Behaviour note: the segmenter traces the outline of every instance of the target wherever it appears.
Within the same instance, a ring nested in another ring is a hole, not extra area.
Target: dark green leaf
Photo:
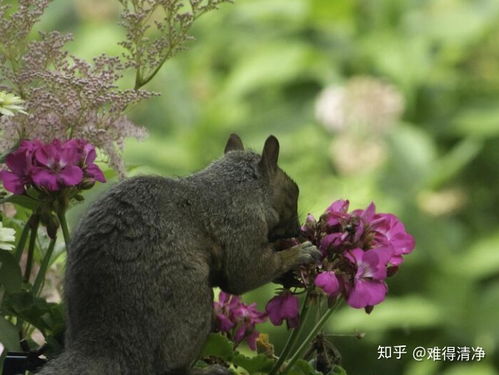
[[[274,361],[268,357],[262,354],[259,354],[255,356],[251,357],[246,356],[236,351],[233,358],[233,363],[238,366],[240,366],[247,370],[251,374],[259,372],[268,372],[272,368]]]
[[[201,352],[201,357],[214,356],[222,359],[226,361],[230,361],[234,355],[232,344],[227,338],[219,334],[213,333],[209,335],[207,340]]]
[[[17,263],[13,254],[8,251],[4,250],[0,250],[0,284],[2,284],[7,292],[16,292],[21,289],[22,281],[22,274],[18,263]]]
[[[53,303],[49,303],[40,298],[34,298],[31,292],[23,291],[17,293],[6,295],[3,306],[8,312],[8,313],[19,317],[36,327],[45,335],[50,332],[56,334],[63,330],[64,325],[63,320],[62,306]]]
[[[18,332],[15,326],[5,319],[4,317],[0,316],[0,341],[8,350],[12,351],[16,351],[20,350],[19,345],[19,339]]]
[[[39,206],[40,202],[37,200],[32,198],[25,195],[12,195],[0,200],[0,204],[3,203],[11,203],[16,204],[29,209],[34,210]]]

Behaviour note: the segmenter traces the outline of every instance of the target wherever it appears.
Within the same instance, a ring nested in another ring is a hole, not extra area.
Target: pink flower
[[[298,326],[299,320],[299,301],[297,297],[292,294],[288,291],[274,297],[267,303],[266,307],[266,311],[272,324],[276,325],[281,325],[285,319],[289,328],[294,328]]]
[[[256,350],[256,339],[259,334],[255,327],[256,324],[264,322],[267,314],[257,311],[255,303],[249,305],[245,304],[241,301],[240,297],[226,293],[221,291],[219,295],[219,301],[214,303],[214,311],[216,319],[216,330],[223,333],[233,341],[236,345],[245,340],[252,350]]]
[[[354,308],[363,308],[369,306],[373,306],[383,301],[387,292],[387,287],[384,281],[387,276],[387,265],[394,251],[390,248],[378,248],[365,251],[361,249],[357,248],[346,253],[346,257],[356,266],[356,273],[353,279],[353,285],[349,286],[347,294],[347,303]]]
[[[330,205],[326,210],[327,220],[327,225],[332,227],[341,223],[350,218],[350,215],[348,214],[349,202],[348,200],[337,200]]]
[[[391,246],[394,251],[393,255],[390,260],[390,263],[395,266],[399,266],[403,261],[402,255],[409,254],[415,247],[414,237],[407,233],[403,224],[394,214],[377,214],[375,217],[376,224],[373,226],[375,231],[374,246]]]
[[[309,239],[311,239],[315,238],[317,223],[317,221],[313,215],[309,214],[308,214],[306,218],[305,223],[301,228],[301,233]]]
[[[33,153],[40,145],[40,143],[36,141],[31,142],[29,141],[22,141],[18,149],[10,154],[6,157],[6,165],[11,170],[4,170],[0,171],[0,180],[2,180],[5,189],[15,194],[23,194],[25,191],[25,186],[32,182],[30,175],[33,167]]]
[[[8,155],[6,159],[7,169],[0,171],[0,177],[6,189],[15,194],[23,194],[29,186],[50,191],[59,191],[66,187],[77,186],[85,179],[91,182],[99,181],[105,183],[105,178],[97,165],[93,163],[95,159],[95,148],[85,140],[75,139],[63,142],[56,139],[49,143],[45,144],[37,140],[30,141],[26,140],[22,141],[18,149]]]
[[[80,183],[83,178],[83,173],[80,167],[75,165],[79,159],[78,151],[74,145],[69,142],[63,143],[55,139],[52,143],[43,145],[35,151],[35,158],[37,166],[31,171],[33,181],[36,185],[44,187],[51,191],[56,191],[60,190],[66,186],[74,186]]]
[[[339,293],[341,289],[340,282],[338,278],[334,272],[330,271],[326,271],[318,274],[315,279],[314,284],[318,287],[322,289],[325,293],[331,297],[333,297]]]
[[[82,139],[74,139],[67,142],[72,143],[79,154],[79,160],[78,164],[82,170],[85,177],[90,179],[93,181],[106,182],[105,178],[102,172],[98,166],[94,162],[96,158],[96,153],[95,148],[93,145]]]

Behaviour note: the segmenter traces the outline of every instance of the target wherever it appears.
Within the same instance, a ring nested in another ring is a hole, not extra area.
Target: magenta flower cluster
[[[247,305],[241,301],[240,297],[226,293],[222,291],[219,295],[219,301],[214,303],[214,311],[216,319],[216,331],[224,334],[237,345],[245,340],[252,350],[256,350],[256,340],[260,333],[255,329],[256,324],[264,322],[267,318],[265,313],[257,311],[255,303]]]
[[[357,308],[364,308],[368,311],[384,300],[388,290],[385,280],[396,272],[403,261],[403,256],[411,252],[415,246],[415,242],[412,236],[406,232],[405,227],[397,217],[391,214],[377,213],[373,202],[364,210],[356,210],[348,212],[349,204],[348,200],[339,200],[332,203],[318,221],[312,215],[308,216],[305,224],[302,228],[303,235],[320,249],[323,255],[323,259],[314,279],[314,284],[331,298],[342,295],[350,306]]]
[[[5,162],[8,168],[0,171],[0,178],[5,189],[15,194],[23,194],[31,186],[42,192],[56,192],[68,187],[83,187],[91,185],[96,181],[105,182],[105,178],[99,167],[95,164],[96,152],[94,146],[82,139],[71,139],[64,142],[56,139],[49,143],[44,143],[38,140],[23,140],[16,150],[7,155]]]
[[[326,295],[331,302],[344,298],[349,306],[356,308],[363,308],[368,312],[372,311],[373,307],[384,300],[388,291],[386,279],[397,271],[404,259],[403,257],[413,251],[415,244],[414,238],[407,233],[401,221],[393,214],[377,213],[373,202],[364,210],[354,210],[349,212],[349,200],[339,200],[332,203],[318,220],[309,214],[301,229],[302,235],[301,241],[310,241],[322,251],[322,263],[304,266],[298,272],[294,272],[294,281],[288,285],[284,284],[284,289],[267,303],[265,313],[259,313],[253,305],[243,305],[239,297],[220,292],[220,302],[215,302],[215,312],[218,323],[218,331],[226,333],[237,344],[246,338],[251,348],[255,348],[255,341],[258,334],[255,329],[255,324],[263,322],[267,316],[273,325],[280,325],[285,321],[289,329],[299,326],[299,300],[290,288],[316,288]],[[298,239],[287,239],[286,246],[299,243]]]

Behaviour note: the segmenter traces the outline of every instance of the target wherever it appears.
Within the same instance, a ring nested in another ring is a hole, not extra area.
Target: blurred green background
[[[399,215],[418,242],[415,252],[407,257],[399,273],[389,280],[390,296],[369,315],[362,310],[342,309],[330,319],[329,331],[342,334],[366,332],[362,340],[347,336],[332,337],[343,356],[343,364],[349,374],[460,375],[499,375],[499,188],[499,0],[240,0],[200,19],[193,31],[196,41],[190,42],[189,49],[168,62],[147,88],[163,94],[131,109],[128,116],[151,131],[145,142],[129,141],[124,150],[128,166],[139,166],[130,173],[157,173],[170,176],[186,176],[220,157],[229,133],[238,133],[246,144],[259,152],[267,135],[275,134],[281,142],[280,166],[300,185],[300,213],[302,220],[308,212],[318,215],[335,199],[350,198],[352,208],[364,208],[373,199],[380,212],[393,212]],[[71,52],[88,59],[103,52],[119,55],[122,30],[117,24],[117,0],[56,0],[48,9],[41,28],[74,32]],[[414,361],[409,352],[415,347],[482,346],[488,356],[481,362]],[[401,359],[378,360],[377,346],[407,345],[408,354]],[[245,301],[257,301],[261,310],[274,291],[274,284],[245,295]],[[285,327],[264,326],[274,344],[282,346],[286,336]],[[82,207],[72,213],[75,221]]]

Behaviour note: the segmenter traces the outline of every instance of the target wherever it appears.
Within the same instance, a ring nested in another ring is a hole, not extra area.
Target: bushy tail
[[[36,375],[109,375],[120,374],[119,364],[111,363],[111,361],[100,358],[90,358],[76,351],[65,351],[58,357],[48,362]]]

